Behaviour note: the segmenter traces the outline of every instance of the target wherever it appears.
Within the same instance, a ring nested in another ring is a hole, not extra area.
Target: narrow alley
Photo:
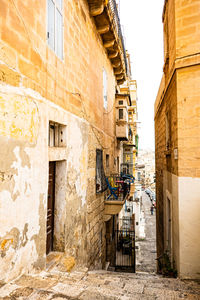
[[[142,197],[142,204],[141,209],[143,212],[144,217],[143,220],[144,231],[145,237],[142,239],[138,239],[138,241],[136,241],[136,270],[139,271],[152,272],[156,272],[156,219],[156,215],[155,208],[152,216],[150,210],[152,204],[149,197],[145,192],[143,192]]]
[[[0,300],[147,300],[200,299],[200,125],[200,0],[121,1],[117,0],[0,0]]]

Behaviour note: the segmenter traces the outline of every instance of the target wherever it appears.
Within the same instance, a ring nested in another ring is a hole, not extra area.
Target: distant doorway
[[[53,245],[54,225],[54,219],[55,199],[55,178],[56,166],[56,162],[49,162],[49,173],[48,190],[47,217],[47,229],[46,236],[47,234],[46,243],[46,254],[53,250]]]
[[[169,252],[170,258],[171,256],[171,246],[172,248],[171,241],[171,203],[168,197],[167,200],[167,249]]]

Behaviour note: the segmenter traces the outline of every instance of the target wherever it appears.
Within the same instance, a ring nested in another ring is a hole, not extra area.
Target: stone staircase
[[[60,271],[56,267],[47,272],[42,272],[38,274],[30,275],[24,275],[16,280],[6,284],[2,284],[0,288],[0,299],[3,300],[27,299],[32,300],[61,300],[65,299],[88,300],[114,300],[161,299],[165,300],[180,299],[200,299],[200,287],[199,282],[195,281],[182,280],[169,278],[164,278],[155,274],[151,274],[142,272],[134,274],[112,272],[100,270],[101,271],[89,271],[85,269],[74,270],[73,272]]]

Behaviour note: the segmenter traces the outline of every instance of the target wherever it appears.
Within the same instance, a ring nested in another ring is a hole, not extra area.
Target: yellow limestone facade
[[[137,81],[132,79],[131,72],[130,54],[126,51],[128,67],[128,74],[126,82],[122,83],[124,84],[120,86],[120,93],[130,95],[130,103],[128,109],[128,128],[129,132],[128,141],[124,143],[124,147],[127,145],[132,145],[131,156],[132,158],[130,162],[129,158],[129,154],[128,156],[128,160],[126,162],[126,157],[124,156],[124,161],[122,162],[131,164],[130,174],[132,174],[135,178],[136,176],[136,163],[138,152],[138,144],[137,123],[138,114],[137,109]],[[131,196],[133,196],[135,190],[135,186],[133,183],[131,186]]]
[[[33,1],[13,1],[1,0],[0,5],[0,156],[0,280],[9,280],[23,273],[44,269],[46,265],[46,258],[49,251],[56,251],[62,253],[67,271],[69,268],[68,263],[79,264],[92,268],[101,268],[105,263],[106,247],[105,242],[104,197],[103,193],[97,193],[96,182],[97,170],[96,166],[97,150],[102,151],[102,163],[105,168],[105,156],[110,155],[109,171],[114,173],[118,170],[115,161],[120,154],[115,135],[115,93],[117,85],[123,83],[126,76],[123,52],[112,24],[109,3],[104,1],[71,0],[67,1]],[[52,224],[49,223],[49,209],[53,215]],[[52,235],[47,247],[49,227]],[[51,208],[48,200],[53,197],[54,201]],[[52,29],[53,23],[53,17],[56,21],[56,27]],[[107,37],[112,36],[112,43]]]
[[[169,0],[165,2],[163,14],[164,36],[164,72],[155,104],[155,140],[156,144],[155,155],[156,159],[157,233],[157,246],[158,256],[162,255],[167,250],[173,267],[177,269],[179,278],[200,278],[200,241],[199,237],[200,229],[200,158],[199,154],[200,142],[200,38],[200,1],[193,1]]]

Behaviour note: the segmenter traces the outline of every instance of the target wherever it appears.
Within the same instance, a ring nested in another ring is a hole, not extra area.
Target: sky
[[[138,122],[139,148],[144,149],[154,149],[154,104],[162,76],[163,60],[163,36],[162,15],[164,0],[118,0],[119,3],[120,17],[122,29],[124,33],[126,49],[127,49],[131,56],[132,79],[137,79],[138,112]]]

